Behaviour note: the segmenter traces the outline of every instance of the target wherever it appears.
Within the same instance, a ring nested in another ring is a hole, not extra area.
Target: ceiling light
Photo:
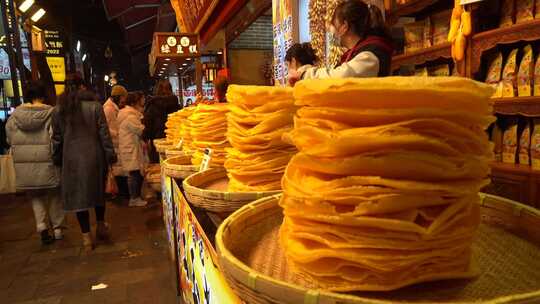
[[[33,22],[37,22],[38,21],[45,15],[46,11],[42,8],[39,9],[39,10],[32,15],[31,19]]]
[[[222,51],[218,51],[217,53],[218,55],[222,55],[224,53]]]
[[[81,44],[80,40],[78,40],[77,43],[76,48],[77,52],[80,52]]]
[[[166,66],[169,64],[167,63],[162,64],[165,66]]]
[[[109,81],[109,76],[107,75],[104,76],[104,81],[107,82]]]
[[[33,0],[26,0],[19,6],[19,10],[24,13],[33,5],[35,1]]]
[[[183,63],[183,66],[187,66],[187,63]]]
[[[190,61],[191,60],[193,59],[191,58],[186,58],[186,60]]]
[[[165,58],[166,61],[170,61],[172,59],[168,58]]]
[[[83,63],[86,59],[87,57],[87,54],[84,54],[82,58]]]

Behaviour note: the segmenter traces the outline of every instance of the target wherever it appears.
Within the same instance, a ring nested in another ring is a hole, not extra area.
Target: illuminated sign
[[[193,34],[171,33],[156,33],[154,38],[157,45],[158,52],[157,50],[156,55],[174,55],[190,57],[199,56],[199,42],[198,35]]]
[[[49,56],[63,56],[64,54],[64,42],[59,31],[57,31],[45,30],[45,39],[46,55]]]

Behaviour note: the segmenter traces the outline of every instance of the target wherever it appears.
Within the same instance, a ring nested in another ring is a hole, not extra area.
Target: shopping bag
[[[110,169],[108,173],[107,178],[105,192],[109,194],[114,195],[118,194],[118,187],[113,173],[111,169]]]
[[[0,194],[15,193],[16,191],[16,178],[14,165],[12,155],[8,154],[9,155],[0,155]]]

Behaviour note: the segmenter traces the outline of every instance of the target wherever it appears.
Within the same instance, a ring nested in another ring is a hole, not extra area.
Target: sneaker
[[[41,240],[42,244],[47,245],[48,245],[54,242],[54,238],[50,235],[48,229],[41,231]]]
[[[54,239],[57,240],[62,240],[63,238],[63,232],[61,228],[55,228],[54,231]]]
[[[135,198],[137,199],[130,199],[129,203],[129,207],[143,207],[147,205],[148,203],[140,198]]]

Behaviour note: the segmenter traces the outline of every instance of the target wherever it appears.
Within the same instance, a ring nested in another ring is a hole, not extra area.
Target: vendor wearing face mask
[[[386,29],[380,9],[373,5],[369,5],[361,0],[345,0],[336,7],[330,26],[330,32],[334,44],[347,48],[341,59],[340,63],[334,68],[317,68],[310,65],[305,65],[295,70],[289,70],[289,78],[296,79],[346,78],[351,77],[381,77],[390,75],[393,48],[391,38]]]

